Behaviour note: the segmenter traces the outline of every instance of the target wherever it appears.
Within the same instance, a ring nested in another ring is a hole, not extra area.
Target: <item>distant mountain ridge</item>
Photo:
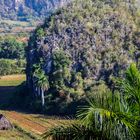
[[[0,0],[0,19],[10,19],[15,20],[19,19],[20,20],[24,20],[32,18],[37,18],[46,16],[48,14],[53,11],[53,10],[63,6],[64,5],[71,0]]]

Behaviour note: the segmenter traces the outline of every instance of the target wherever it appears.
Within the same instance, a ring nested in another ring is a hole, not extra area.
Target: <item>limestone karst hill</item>
[[[70,0],[0,0],[0,18],[2,19],[6,18],[7,19],[11,19],[18,20],[16,19],[22,20],[26,20],[31,18],[46,17],[49,13],[54,11],[56,9],[66,4]]]
[[[124,0],[117,2],[119,1],[100,0],[102,1],[94,0],[77,0],[48,17],[45,22],[42,26],[38,27],[30,39],[27,51],[27,75],[29,86],[34,88],[33,92],[38,92],[40,95],[40,89],[36,90],[37,82],[38,80],[40,85],[40,81],[44,78],[40,79],[44,75],[47,86],[46,87],[46,95],[51,92],[51,95],[47,101],[58,99],[51,103],[55,106],[56,112],[60,110],[62,106],[57,105],[62,103],[66,106],[80,96],[81,97],[89,95],[93,89],[95,83],[100,81],[104,81],[106,85],[112,88],[113,86],[113,80],[117,77],[123,76],[125,69],[133,62],[138,62],[140,52],[139,51],[139,45],[140,43],[138,39],[139,31],[138,25],[139,19],[137,15],[137,9],[133,3]],[[62,102],[66,100],[66,103]]]

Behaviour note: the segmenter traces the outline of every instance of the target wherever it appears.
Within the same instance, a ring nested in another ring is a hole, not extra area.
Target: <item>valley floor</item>
[[[65,119],[61,119],[57,117],[52,117],[46,116],[39,114],[31,114],[21,111],[16,110],[16,109],[11,110],[11,109],[9,110],[4,107],[5,108],[0,110],[0,114],[2,114],[13,124],[14,128],[13,130],[4,131],[0,131],[0,140],[31,140],[36,139],[34,140],[42,139],[42,134],[48,130],[50,128],[56,125],[68,123],[70,123],[70,121]],[[2,107],[9,102],[14,95],[14,93],[13,91],[15,90],[16,86],[20,85],[21,83],[25,81],[25,75],[13,75],[11,76],[4,76],[0,78],[0,107]]]

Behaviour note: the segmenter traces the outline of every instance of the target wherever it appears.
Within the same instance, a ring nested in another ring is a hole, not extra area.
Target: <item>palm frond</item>
[[[119,81],[118,84],[120,86],[120,90],[123,95],[123,98],[126,104],[128,104],[129,107],[131,112],[136,115],[140,115],[140,73],[135,64],[131,64],[127,71],[126,70],[126,75],[125,79]]]
[[[126,113],[125,114],[121,108],[123,106],[121,105],[118,97],[116,96],[114,96],[115,98],[112,103],[112,96],[105,94],[107,95],[96,95],[96,98],[88,103],[91,104],[87,107],[85,107],[78,111],[78,115],[77,115],[80,120],[82,120],[83,123],[86,127],[91,129],[94,128],[98,130],[102,131],[102,133],[106,133],[108,138],[111,139],[111,138],[124,139],[134,138],[137,130],[136,123],[136,117],[135,117],[130,114]]]
[[[68,125],[63,125],[55,127],[51,129],[44,134],[43,133],[43,138],[45,139],[49,139],[49,138],[53,140],[96,140],[98,139],[103,140],[107,140],[106,136],[103,136],[101,132],[92,129],[86,128],[83,124],[82,126],[81,122],[77,122],[79,123],[76,123]]]

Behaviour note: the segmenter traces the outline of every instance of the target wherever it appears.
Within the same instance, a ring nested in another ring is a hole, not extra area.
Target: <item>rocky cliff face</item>
[[[43,17],[47,16],[50,12],[54,11],[54,9],[56,9],[66,4],[70,0],[0,0],[0,16],[1,18],[16,19],[26,19],[30,17],[35,18],[39,17]]]

